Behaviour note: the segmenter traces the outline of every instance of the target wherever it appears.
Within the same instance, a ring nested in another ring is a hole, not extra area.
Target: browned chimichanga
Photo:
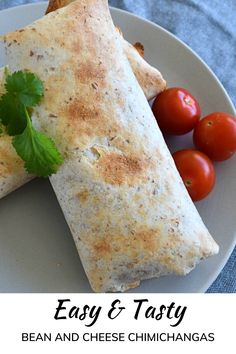
[[[80,0],[50,14],[22,30],[6,34],[4,38],[8,64],[11,71],[28,70],[37,74],[44,81],[45,95],[41,104],[34,111],[33,122],[36,127],[54,139],[65,160],[58,171],[50,180],[72,233],[86,273],[93,289],[98,292],[111,291],[121,291],[138,286],[141,280],[167,274],[187,274],[202,259],[217,253],[218,247],[203,223],[182,182],[147,101],[135,77],[123,50],[120,37],[115,28],[110,16],[107,0]]]
[[[3,134],[0,141],[0,198],[5,196],[33,178],[33,177],[26,173],[24,169],[21,161],[15,152],[11,145],[11,139]],[[137,50],[121,36],[122,46],[136,77],[148,100],[149,100],[165,89],[166,83],[161,74],[158,70],[147,63],[139,54]],[[75,0],[50,0],[46,13],[50,12],[65,6]],[[0,91],[2,85],[2,92],[3,90],[3,86],[1,80],[4,70],[3,68],[0,68]]]

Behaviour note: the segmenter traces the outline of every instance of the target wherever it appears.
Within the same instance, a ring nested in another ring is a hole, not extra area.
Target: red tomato
[[[207,116],[200,121],[195,128],[193,136],[194,143],[197,148],[202,151],[206,154],[213,160],[221,161],[229,158],[235,153],[236,149],[236,119],[232,116],[226,113],[215,112]]]
[[[154,101],[152,109],[158,124],[163,133],[174,135],[180,135],[185,134],[191,131],[199,121],[201,113],[200,107],[196,99],[186,90],[182,88],[169,88],[158,95]]]
[[[193,201],[198,201],[206,197],[212,190],[215,184],[215,170],[212,162],[206,155],[201,152],[196,150],[187,149],[178,151],[173,154],[173,158],[175,162],[177,168],[189,193],[189,194]]]

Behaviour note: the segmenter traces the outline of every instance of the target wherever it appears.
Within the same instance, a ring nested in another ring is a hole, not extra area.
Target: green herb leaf
[[[15,97],[10,94],[7,93],[0,98],[0,118],[1,122],[6,128],[6,132],[11,136],[13,136],[22,133],[26,126],[27,122],[25,115],[24,109],[24,105]]]
[[[63,160],[62,156],[58,151],[53,141],[49,138],[43,134],[35,130],[32,125],[28,112],[26,112],[27,116],[27,125],[23,133],[14,137],[12,143],[17,153],[25,162],[25,168],[28,172],[36,175],[40,177],[47,177],[51,175],[57,171],[58,167],[62,164]]]
[[[4,126],[6,131],[9,135],[14,136],[12,143],[17,153],[25,163],[25,168],[28,172],[36,175],[40,177],[47,177],[56,172],[59,166],[63,163],[63,159],[60,153],[57,149],[53,140],[33,128],[30,113],[33,107],[38,104],[43,96],[44,90],[43,83],[37,76],[32,73],[20,71],[10,74],[7,68],[5,71],[6,81],[5,86],[6,92],[0,99],[0,132],[2,131],[1,127]]]
[[[44,89],[42,81],[34,74],[29,72],[18,71],[11,75],[7,75],[6,80],[5,87],[7,91],[11,96],[15,96],[21,103],[27,107],[33,107],[39,103],[44,93]]]

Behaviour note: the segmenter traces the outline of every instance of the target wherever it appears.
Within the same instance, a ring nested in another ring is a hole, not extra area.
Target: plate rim
[[[140,16],[125,10],[110,6],[111,11],[115,13],[124,15],[146,23],[150,26],[160,31],[171,38],[173,40],[178,42],[187,52],[193,56],[203,65],[214,80],[216,85],[218,85],[222,91],[229,106],[233,115],[236,116],[236,109],[231,98],[220,80],[214,72],[202,58],[189,46],[183,41],[175,35],[169,31],[158,24]],[[212,273],[209,280],[204,283],[206,284],[198,289],[197,293],[205,293],[217,278],[229,260],[236,245],[236,233],[235,231],[227,251],[227,255],[221,260],[216,268]],[[20,8],[37,8],[41,9],[44,5],[46,8],[47,2],[45,1],[40,1],[35,3],[29,3],[15,6],[0,10],[0,15],[5,12],[5,14],[16,11]]]

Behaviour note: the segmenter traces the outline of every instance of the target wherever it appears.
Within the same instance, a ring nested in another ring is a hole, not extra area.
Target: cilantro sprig
[[[39,104],[44,94],[44,89],[42,81],[34,74],[26,71],[20,71],[10,74],[6,69],[5,74],[6,79],[5,84],[6,93],[0,97],[0,126],[3,125],[7,134],[13,137],[12,144],[18,154],[25,163],[24,166],[27,171],[40,177],[47,177],[56,172],[59,166],[63,163],[63,159],[54,142],[44,134],[36,130],[32,125],[31,114],[34,107]]]

